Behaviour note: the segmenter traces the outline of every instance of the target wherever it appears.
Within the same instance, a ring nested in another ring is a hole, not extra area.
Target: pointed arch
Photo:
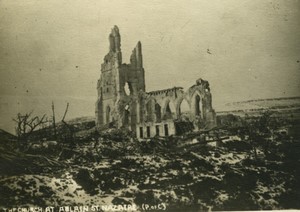
[[[174,103],[169,99],[167,99],[164,104],[163,111],[163,119],[170,119],[174,118],[176,113],[176,109]]]
[[[155,110],[156,122],[160,122],[162,117],[161,116],[161,107],[156,101],[155,106]]]
[[[133,90],[132,83],[127,81],[127,83],[126,81],[124,87],[124,91],[125,95],[129,96],[132,95],[133,95]]]
[[[155,104],[156,102],[154,98],[150,98],[146,103],[146,120],[149,121],[153,121],[154,114],[155,110]]]
[[[178,110],[179,116],[189,116],[191,111],[191,107],[188,101],[186,101],[188,100],[184,98],[179,102],[178,106]]]
[[[200,116],[201,114],[201,109],[200,102],[201,104],[200,100],[200,96],[197,94],[195,97],[195,102],[194,100],[195,106],[195,114],[196,116]]]
[[[202,96],[199,91],[195,91],[191,99],[191,105],[192,113],[196,116],[201,116],[199,117],[203,118],[203,107]]]

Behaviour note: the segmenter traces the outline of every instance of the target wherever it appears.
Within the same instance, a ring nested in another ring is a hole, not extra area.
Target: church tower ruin
[[[96,104],[96,126],[99,130],[104,127],[114,126],[118,128],[125,128],[134,132],[139,139],[159,136],[180,135],[186,132],[215,126],[216,122],[215,112],[212,107],[212,98],[208,81],[198,78],[195,84],[185,91],[180,87],[175,87],[156,91],[146,92],[145,87],[145,77],[143,65],[142,47],[141,42],[138,42],[131,55],[129,64],[122,63],[121,38],[118,27],[114,26],[109,36],[109,52],[107,53],[101,66],[101,74],[97,84],[98,97]],[[182,106],[183,101],[187,104],[188,112],[182,112]]]
[[[130,64],[122,64],[121,39],[118,27],[114,26],[109,36],[109,52],[104,58],[104,60],[101,66],[101,75],[97,84],[98,98],[96,104],[96,120],[97,128],[114,122],[118,128],[123,127],[127,127],[131,130],[135,130],[136,120],[136,108],[138,93],[140,91],[145,92],[145,81],[143,64],[142,53],[142,47],[139,41],[133,50],[130,59]]]

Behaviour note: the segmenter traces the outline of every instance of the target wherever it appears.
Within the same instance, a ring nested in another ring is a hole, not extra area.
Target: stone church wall
[[[101,66],[101,74],[97,84],[98,98],[96,104],[96,125],[99,129],[105,125],[112,124],[118,128],[126,128],[135,132],[138,138],[144,138],[158,136],[166,136],[179,134],[175,131],[180,126],[184,126],[185,121],[189,126],[191,122],[196,130],[211,127],[215,125],[216,121],[215,113],[212,107],[212,99],[210,91],[209,83],[201,78],[197,79],[195,84],[186,91],[180,87],[175,87],[167,89],[148,92],[145,89],[145,75],[143,65],[142,47],[141,42],[138,42],[131,55],[129,64],[122,64],[121,39],[118,27],[116,25],[109,36],[109,40],[110,46],[108,54],[104,57],[104,60]],[[181,109],[181,105],[183,101],[187,102],[189,112],[184,114]],[[181,134],[183,129],[180,129]]]

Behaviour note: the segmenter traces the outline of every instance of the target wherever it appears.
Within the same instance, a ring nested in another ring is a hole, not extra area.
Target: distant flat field
[[[226,104],[223,110],[221,111],[217,111],[217,114],[220,115],[229,113],[233,113],[237,115],[245,115],[246,113],[250,115],[259,115],[260,112],[266,110],[270,110],[276,112],[279,116],[282,115],[286,116],[288,115],[292,117],[290,118],[296,118],[296,119],[300,118],[300,97],[293,97],[289,98],[284,98],[264,99],[235,102]]]

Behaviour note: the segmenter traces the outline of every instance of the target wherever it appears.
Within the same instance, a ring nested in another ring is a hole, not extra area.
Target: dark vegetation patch
[[[28,204],[43,206],[55,199],[55,204],[71,204],[61,196],[57,196],[57,191],[68,191],[63,194],[71,198],[78,198],[77,193],[84,191],[88,195],[94,197],[111,197],[112,204],[126,204],[133,203],[140,205],[144,203],[153,204],[165,203],[169,211],[178,211],[224,210],[252,210],[275,209],[299,209],[300,189],[299,177],[300,173],[300,158],[299,145],[300,141],[298,137],[276,135],[277,128],[267,113],[263,118],[256,120],[242,120],[235,117],[230,117],[223,123],[239,122],[230,129],[221,131],[219,137],[226,136],[233,132],[242,139],[223,142],[220,146],[198,145],[187,145],[183,148],[178,148],[179,141],[174,137],[167,139],[155,138],[138,142],[130,132],[123,130],[110,129],[99,134],[92,131],[88,134],[81,131],[80,139],[76,139],[71,142],[67,140],[54,146],[42,147],[37,150],[30,148],[19,148],[17,144],[13,146],[0,146],[0,207]],[[38,178],[39,185],[33,180],[22,180],[25,175],[30,175],[39,177],[60,178],[67,182],[66,171],[77,184],[76,192],[70,192],[67,184],[54,183],[56,189]],[[77,128],[94,126],[82,126]]]

